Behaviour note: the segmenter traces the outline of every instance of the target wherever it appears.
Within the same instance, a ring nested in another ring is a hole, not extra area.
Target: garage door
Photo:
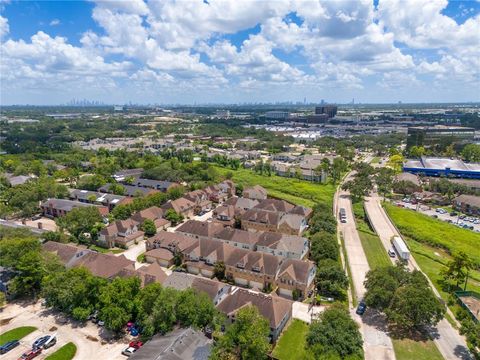
[[[263,283],[260,282],[250,281],[250,284],[249,284],[253,289],[257,289],[262,290],[264,286],[263,287]]]
[[[237,285],[241,285],[246,286],[248,285],[248,280],[240,278],[235,278],[235,282]]]
[[[199,273],[199,269],[195,267],[188,266],[187,269],[188,272],[193,274],[197,274]]]
[[[292,297],[292,291],[287,289],[279,288],[279,294],[283,296],[290,297]]]
[[[204,269],[202,269],[202,275],[209,278],[213,276],[213,271]]]

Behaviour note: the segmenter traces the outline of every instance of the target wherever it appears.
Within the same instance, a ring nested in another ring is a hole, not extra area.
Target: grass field
[[[269,196],[280,198],[295,204],[311,207],[320,202],[333,205],[333,198],[336,188],[334,184],[319,184],[297,179],[281,177],[274,175],[270,176],[265,176],[256,174],[251,170],[241,168],[237,170],[215,166],[219,173],[223,176],[229,172],[233,173],[233,181],[244,186],[260,185],[267,189]]]
[[[124,249],[120,249],[116,248],[112,249],[107,249],[96,245],[92,245],[91,244],[90,249],[95,250],[101,253],[111,253],[116,254],[121,253],[125,251]]]
[[[363,203],[354,203],[353,207],[358,233],[370,268],[373,269],[383,266],[388,266],[392,264],[379,237],[371,230],[368,224],[365,220],[365,212],[363,207]]]
[[[19,327],[6,332],[0,335],[0,345],[13,340],[19,340],[38,329],[36,327],[26,326],[22,326],[24,327]]]
[[[45,358],[47,360],[68,360],[73,359],[76,353],[77,349],[76,345],[74,343],[70,342],[63,346],[55,352]]]
[[[462,251],[469,255],[480,269],[480,252],[477,247],[480,243],[480,234],[473,232],[427,216],[408,209],[397,207],[390,204],[385,204],[385,208],[395,224],[403,235],[419,242],[435,247],[440,247],[446,250],[450,254]]]
[[[283,333],[274,349],[273,354],[274,357],[280,360],[313,360],[315,356],[305,349],[306,339],[306,335],[308,331],[308,325],[304,322],[295,318]]]
[[[396,357],[396,360],[410,360],[414,359],[429,360],[442,360],[444,359],[432,340],[420,341],[413,340],[409,339],[392,339],[393,344]]]

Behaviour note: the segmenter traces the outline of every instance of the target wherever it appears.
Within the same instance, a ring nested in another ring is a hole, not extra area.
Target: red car
[[[42,348],[35,348],[30,351],[23,354],[19,359],[20,360],[30,360],[36,357],[41,354],[42,350]]]
[[[140,341],[136,340],[129,342],[129,347],[132,347],[138,350],[142,345],[143,347],[143,343]]]

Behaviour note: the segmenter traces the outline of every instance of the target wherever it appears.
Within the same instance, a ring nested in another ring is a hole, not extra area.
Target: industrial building
[[[466,163],[459,159],[441,158],[431,158],[423,157],[420,159],[407,160],[403,166],[403,171],[406,172],[425,176],[462,178],[473,179],[480,179],[480,164],[476,163]]]

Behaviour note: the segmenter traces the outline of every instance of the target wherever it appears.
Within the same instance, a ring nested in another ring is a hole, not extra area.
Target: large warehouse
[[[462,178],[476,179],[480,179],[480,163],[466,163],[461,160],[446,158],[432,158],[422,157],[421,159],[407,160],[403,166],[403,171],[405,172],[427,176],[438,176]]]

